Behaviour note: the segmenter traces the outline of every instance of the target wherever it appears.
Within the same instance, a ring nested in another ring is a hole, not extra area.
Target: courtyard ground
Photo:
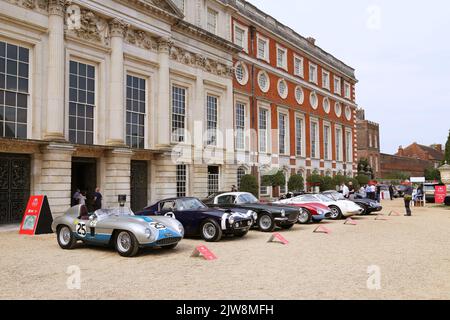
[[[435,207],[415,208],[413,217],[404,217],[401,200],[393,201],[385,201],[383,213],[387,215],[392,209],[401,212],[403,216],[386,216],[387,221],[375,220],[375,216],[354,217],[358,225],[344,225],[342,221],[321,223],[333,231],[329,235],[312,232],[318,225],[296,226],[292,230],[281,233],[291,242],[285,246],[275,243],[267,243],[270,234],[253,231],[244,239],[228,239],[207,245],[218,256],[218,260],[210,262],[190,257],[195,246],[204,243],[199,240],[186,239],[173,251],[152,250],[146,251],[136,258],[124,259],[111,249],[83,247],[70,251],[60,249],[53,234],[31,237],[18,235],[17,231],[0,232],[0,299],[232,299],[450,299],[450,210]],[[66,287],[68,266],[78,266],[81,270],[81,290],[71,290]],[[381,290],[368,290],[368,266],[378,266],[381,277]]]

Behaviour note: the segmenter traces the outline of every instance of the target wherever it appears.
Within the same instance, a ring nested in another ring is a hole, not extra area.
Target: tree
[[[449,163],[450,165],[450,129],[449,131],[449,135],[446,143],[445,150],[444,159],[442,164],[445,164],[446,161],[448,165]]]
[[[336,188],[336,183],[334,179],[332,177],[328,176],[324,176],[323,178],[322,176],[322,181],[320,186],[320,190],[323,192],[324,191],[335,190]]]
[[[334,180],[335,186],[340,186],[341,184],[346,182],[346,177],[343,175],[339,173],[334,177]]]
[[[439,170],[434,168],[426,168],[424,172],[425,179],[428,181],[441,181],[441,175]]]
[[[284,173],[282,172],[284,171],[278,171],[276,174],[272,175],[267,175],[262,177],[262,182],[260,183],[264,186],[268,186],[275,187],[284,186],[286,183],[286,178]]]
[[[290,192],[294,192],[303,191],[304,189],[304,180],[302,176],[297,174],[296,175],[292,175],[289,179],[288,184],[288,189]]]
[[[346,181],[347,185],[348,184],[351,182],[352,182],[354,189],[357,190],[361,187],[360,186],[359,180],[358,180],[355,178],[348,177]]]
[[[360,175],[359,175],[354,178],[359,182],[357,183],[361,186],[367,185],[369,183],[370,179],[370,177],[364,174]]]
[[[247,192],[252,193],[255,197],[259,197],[259,187],[258,183],[257,178],[252,175],[245,175],[241,177],[240,190],[242,192]]]
[[[310,176],[308,177],[307,178],[308,187],[312,188],[321,186],[323,182],[323,178],[319,173],[317,170],[314,170]]]

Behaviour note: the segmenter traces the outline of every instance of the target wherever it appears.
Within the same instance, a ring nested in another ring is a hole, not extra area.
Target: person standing
[[[86,195],[86,191],[82,191],[80,194],[78,200],[79,198],[79,200],[78,204],[81,205],[86,205],[86,199],[87,199]]]
[[[376,200],[376,187],[374,183],[373,182],[370,186],[370,199],[375,200]]]
[[[404,183],[405,187],[404,194],[404,200],[406,212],[406,215],[404,216],[412,216],[412,213],[410,205],[411,205],[413,190],[413,188],[410,181],[408,180],[407,179]]]
[[[354,195],[356,191],[352,181],[350,181],[348,186],[349,192],[349,198],[353,196],[354,196]]]
[[[349,197],[349,193],[350,193],[349,189],[344,182],[343,184],[342,182],[341,188],[343,196],[348,199]]]
[[[238,189],[236,185],[233,185],[231,188],[231,192],[238,192]]]
[[[76,206],[76,205],[80,204],[80,198],[81,194],[80,189],[77,189],[73,195],[72,198],[72,206]]]
[[[103,197],[101,193],[100,194],[100,189],[101,188],[97,187],[94,194],[94,211],[96,211],[102,208],[102,201]]]
[[[394,188],[392,184],[390,184],[389,189],[390,196],[390,200],[393,201],[394,197]]]

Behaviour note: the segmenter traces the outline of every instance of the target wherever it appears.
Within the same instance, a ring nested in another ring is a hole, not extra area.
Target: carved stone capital
[[[117,18],[113,18],[109,23],[110,29],[110,36],[113,37],[125,37],[127,31],[130,25],[126,23],[122,20]]]
[[[50,15],[56,15],[63,16],[63,18],[65,14],[65,10],[66,0],[48,0],[48,11]]]
[[[169,54],[171,48],[173,44],[173,42],[169,39],[165,38],[161,38],[157,40],[158,45],[158,49],[160,53],[165,53]]]

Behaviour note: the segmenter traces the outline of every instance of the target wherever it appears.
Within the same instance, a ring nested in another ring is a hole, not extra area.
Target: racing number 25
[[[77,234],[81,236],[81,237],[85,237],[87,234],[86,225],[83,223],[78,223],[77,228],[76,226],[76,230]]]

